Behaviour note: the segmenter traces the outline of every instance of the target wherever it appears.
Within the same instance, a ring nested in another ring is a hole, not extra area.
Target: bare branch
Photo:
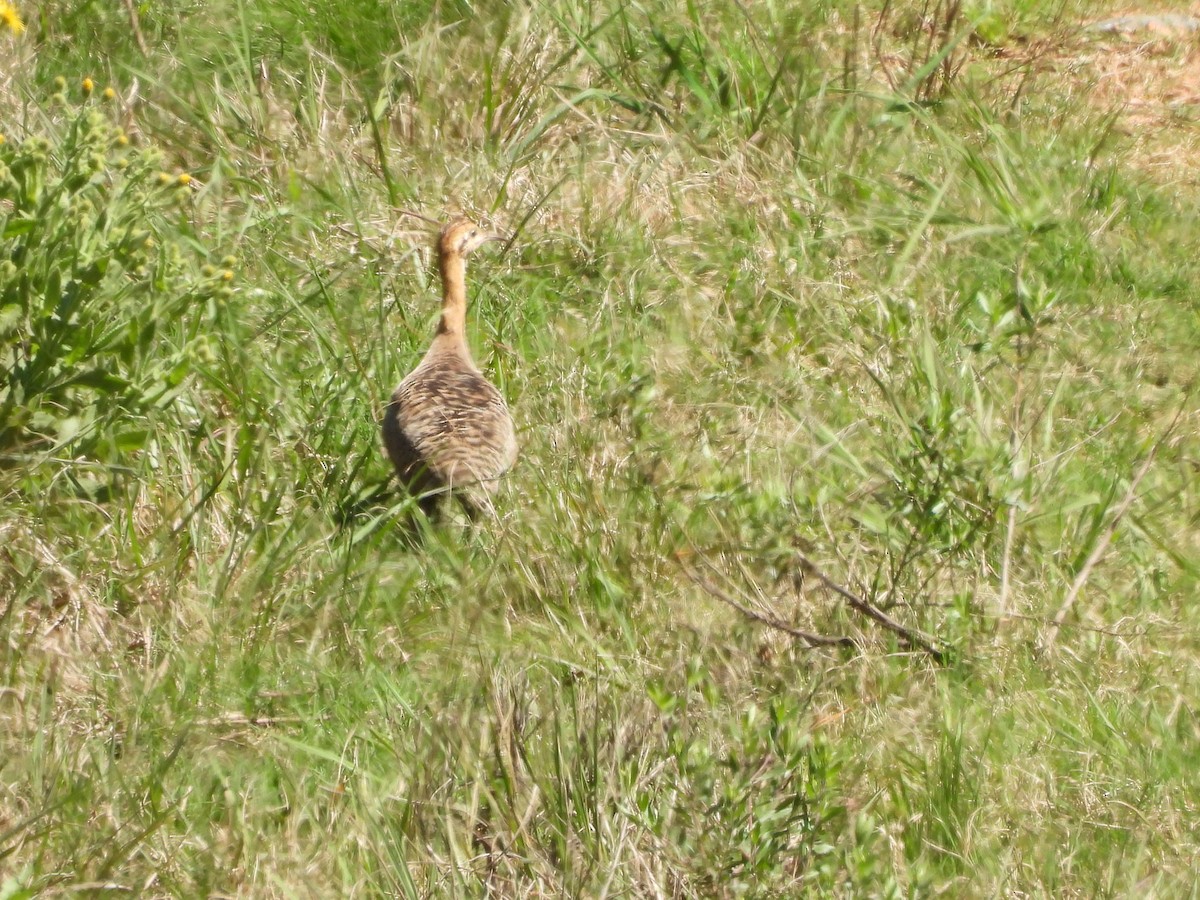
[[[436,219],[427,216],[413,210],[397,207],[395,212],[415,218],[440,228],[443,223]]]
[[[311,721],[312,717],[292,716],[265,716],[249,715],[238,712],[227,712],[215,717],[197,720],[196,724],[203,728],[242,727],[274,727],[284,725],[300,724]]]
[[[1018,346],[1019,365],[1016,371],[1016,382],[1012,405],[1012,419],[1009,438],[1009,453],[1014,462],[1017,458],[1021,445],[1020,432],[1024,402],[1025,383],[1024,366],[1028,356],[1027,342],[1020,342]],[[1011,564],[1016,528],[1017,502],[1009,505],[1001,569],[1000,595],[998,605],[1001,615],[1009,613],[1009,596],[1011,581]],[[1014,295],[1020,296],[1021,277],[1023,262],[1023,256],[1017,260],[1014,272]]]
[[[796,556],[804,567],[828,588],[841,597],[853,608],[899,636],[910,648],[922,650],[940,664],[947,663],[945,652],[937,647],[931,640],[920,633],[903,625],[870,603],[864,600],[827,576],[804,554],[797,552]]]
[[[132,33],[139,51],[143,57],[149,57],[149,49],[141,29],[137,10],[133,0],[123,0],[129,19]]]
[[[1184,629],[1160,627],[1144,627],[1139,630],[1129,631],[1121,631],[1114,628],[1107,628],[1087,625],[1077,622],[1064,622],[1060,627],[1124,639],[1132,639],[1146,637],[1151,635],[1176,634],[1184,634]],[[1046,625],[1051,624],[1053,620],[1048,617],[1014,613],[1000,614],[981,612],[974,612],[970,614],[977,618],[1001,621],[1014,620],[1021,620]]]
[[[731,595],[716,586],[702,575],[681,562],[681,567],[689,579],[707,593],[751,619],[788,634],[807,643],[810,648],[821,646],[856,646],[851,638],[843,636],[832,637],[810,633],[796,628],[773,616],[755,611],[744,605]]]

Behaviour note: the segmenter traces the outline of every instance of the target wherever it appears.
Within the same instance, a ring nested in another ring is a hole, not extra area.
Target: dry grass
[[[1169,27],[1173,19],[1167,18],[1167,24],[1116,32],[1085,31],[1058,52],[1056,61],[1061,86],[1071,93],[1083,86],[1091,103],[1103,110],[1116,113],[1115,129],[1128,138],[1130,159],[1158,182],[1194,186],[1200,173],[1196,161],[1200,157],[1196,125],[1200,112],[1200,45],[1195,38],[1198,32]],[[1092,21],[1110,21],[1124,17],[1160,14],[1200,19],[1200,6],[1158,5],[1115,8]]]
[[[1009,32],[957,45],[953,65],[923,87],[904,85],[948,33],[927,3],[891,4],[886,23],[866,7],[660,6],[429,7],[417,23],[362,1],[326,21],[273,2],[232,21],[191,22],[169,3],[142,16],[160,78],[142,77],[138,124],[199,186],[184,229],[198,245],[239,256],[237,285],[173,418],[152,419],[153,442],[121,459],[129,479],[110,499],[84,502],[55,460],[0,468],[0,624],[6,680],[0,703],[0,849],[12,890],[51,893],[111,884],[153,896],[716,896],[878,895],[1177,896],[1194,885],[1200,805],[1194,787],[1197,545],[1194,297],[1200,276],[1191,247],[1194,131],[1166,84],[1194,64],[1194,46],[1164,37],[1158,47],[1081,34],[1014,3]],[[404,525],[405,501],[388,493],[376,422],[385,396],[427,344],[436,305],[426,227],[403,209],[437,218],[463,210],[519,232],[510,252],[472,265],[472,345],[521,422],[522,456],[489,527]],[[84,41],[45,43],[38,66],[9,80],[31,109],[55,69],[141,56],[99,9]],[[950,651],[938,667],[818,585],[800,556]],[[853,637],[856,647],[809,649],[718,602],[686,575],[685,562],[746,605],[808,631]],[[1091,569],[1050,658],[1037,644],[1084,566]],[[348,25],[374,17],[401,36],[385,50]],[[1133,492],[1129,482],[1180,406],[1185,413]]]

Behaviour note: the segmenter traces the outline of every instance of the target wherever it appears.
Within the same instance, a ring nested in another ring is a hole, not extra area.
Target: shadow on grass
[[[334,514],[334,522],[340,530],[351,532],[351,544],[358,544],[393,522],[402,547],[415,549],[424,545],[430,529],[453,522],[459,513],[474,524],[486,517],[487,512],[473,505],[464,494],[452,494],[443,490],[416,496],[396,483],[393,475],[365,482],[339,504]]]

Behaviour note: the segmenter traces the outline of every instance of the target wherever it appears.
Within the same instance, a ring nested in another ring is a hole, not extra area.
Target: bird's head
[[[445,256],[455,255],[465,257],[479,247],[490,241],[501,241],[506,239],[505,235],[485,229],[467,218],[457,218],[445,226],[440,233],[438,247],[440,255]]]

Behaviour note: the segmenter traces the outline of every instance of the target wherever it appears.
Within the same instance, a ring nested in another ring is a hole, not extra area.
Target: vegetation
[[[0,898],[117,892],[153,896],[1189,896],[1200,872],[1200,665],[1197,372],[1200,194],[1184,166],[1196,109],[1179,105],[1150,132],[1129,128],[1072,60],[1110,45],[1077,32],[1105,3],[945,2],[414,2],[94,4],[49,0],[10,25],[0,87],[0,873]],[[391,489],[377,425],[389,392],[425,350],[438,311],[428,223],[462,211],[515,232],[511,246],[472,259],[471,345],[514,409],[523,450],[490,522],[426,521]],[[776,626],[850,641],[812,646]]]

